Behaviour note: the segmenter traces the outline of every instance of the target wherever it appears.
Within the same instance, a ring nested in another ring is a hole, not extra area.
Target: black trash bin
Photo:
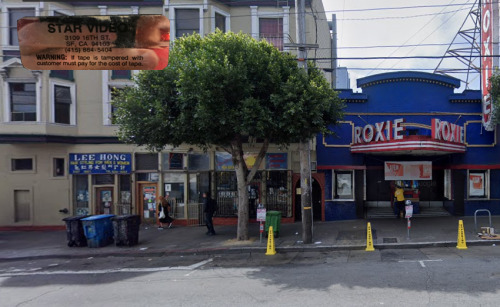
[[[66,224],[67,241],[67,245],[70,247],[76,246],[80,247],[87,246],[87,240],[84,233],[83,226],[81,219],[88,217],[90,215],[82,215],[78,216],[74,216],[65,218],[63,220]]]
[[[114,233],[114,239],[116,246],[132,246],[138,244],[139,228],[141,220],[139,215],[120,215],[112,218]]]

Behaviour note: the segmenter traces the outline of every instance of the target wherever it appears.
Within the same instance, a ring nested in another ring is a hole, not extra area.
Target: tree
[[[492,110],[492,123],[496,124],[500,124],[500,72],[496,70],[490,78],[490,82],[491,86],[489,92],[491,96]]]
[[[141,71],[135,79],[136,86],[128,88],[117,95],[113,102],[117,108],[116,122],[119,126],[118,135],[122,141],[139,145],[145,145],[152,150],[160,150],[166,145],[192,144],[207,150],[210,146],[218,146],[231,154],[237,178],[238,200],[238,221],[237,240],[248,240],[249,201],[247,187],[257,171],[264,157],[270,142],[286,146],[297,141],[309,139],[319,132],[329,133],[328,126],[336,124],[342,113],[341,101],[330,87],[318,69],[309,69],[308,73],[297,67],[295,58],[290,54],[282,53],[265,41],[258,41],[244,34],[224,33],[218,31],[203,38],[198,35],[185,36],[176,40],[170,53],[169,66],[161,71]],[[248,138],[263,140],[254,167],[249,171],[243,157],[243,146]]]

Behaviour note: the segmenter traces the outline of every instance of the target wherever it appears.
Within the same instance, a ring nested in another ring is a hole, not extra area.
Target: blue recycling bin
[[[93,248],[98,247],[102,247],[113,243],[113,224],[111,218],[115,216],[111,214],[104,214],[100,215],[96,215],[86,218],[82,219],[83,227],[88,246]]]

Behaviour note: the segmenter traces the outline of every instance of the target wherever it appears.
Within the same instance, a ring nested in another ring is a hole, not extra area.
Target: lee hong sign
[[[71,153],[69,156],[69,173],[72,174],[131,174],[131,154],[125,153],[90,153],[92,154],[84,153]]]
[[[365,144],[374,142],[401,141],[405,139],[405,128],[402,124],[406,121],[402,118],[391,121],[386,121],[373,124],[368,124],[363,127],[358,126],[354,128],[354,145],[361,144]],[[437,119],[431,119],[431,133],[432,139],[452,143],[464,144],[464,128],[461,126]]]

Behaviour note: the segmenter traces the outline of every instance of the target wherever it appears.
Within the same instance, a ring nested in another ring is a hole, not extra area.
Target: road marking
[[[188,266],[166,267],[144,268],[123,268],[102,270],[68,271],[70,270],[62,271],[33,271],[33,269],[24,271],[18,270],[7,271],[0,273],[0,277],[28,276],[37,275],[74,275],[97,274],[122,273],[136,273],[151,272],[168,271],[181,270],[192,271],[214,260],[211,258]]]
[[[412,260],[414,261],[410,260],[403,260],[397,261],[401,263],[406,262],[418,262],[421,266],[421,267],[425,268],[426,267],[424,262],[438,262],[442,261],[441,259],[438,259],[434,260]]]

